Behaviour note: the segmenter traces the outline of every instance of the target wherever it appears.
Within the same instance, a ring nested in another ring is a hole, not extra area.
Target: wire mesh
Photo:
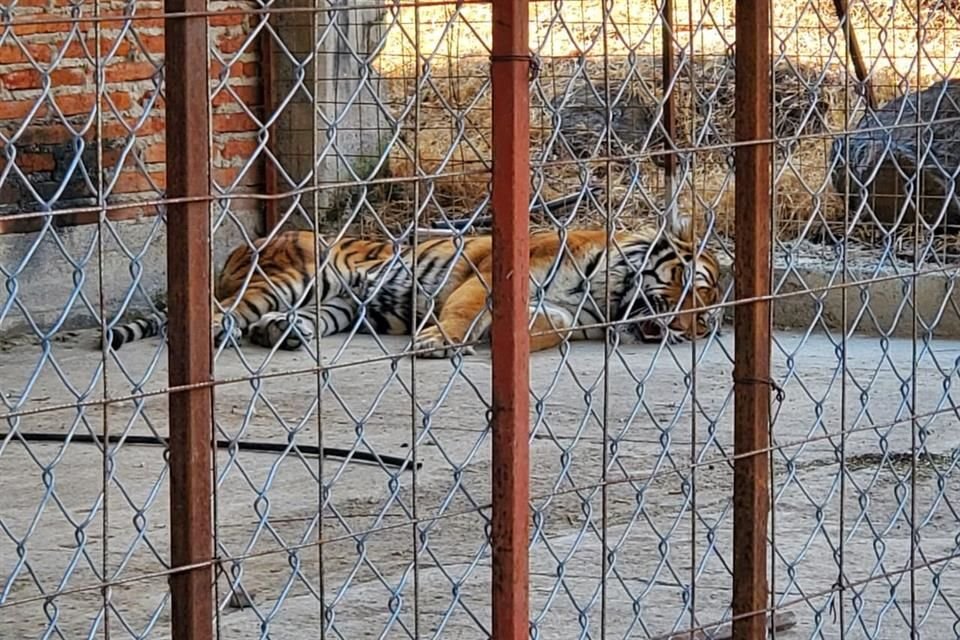
[[[0,500],[0,636],[165,638],[171,632],[170,531],[185,524],[170,510],[168,382],[165,305],[167,183],[165,98],[183,81],[164,74],[164,19],[207,21],[209,113],[211,265],[236,267],[211,290],[215,340],[214,399],[214,634],[222,638],[269,637],[488,637],[491,632],[494,475],[489,321],[497,299],[490,258],[493,146],[491,6],[480,2],[337,3],[326,0],[215,0],[197,15],[168,16],[158,0],[9,1],[0,8],[0,333],[1,473],[10,488]],[[735,212],[736,12],[732,0],[529,2],[530,189],[531,279],[530,330],[529,638],[725,638],[732,622],[734,470],[734,339],[734,296]],[[957,224],[960,10],[951,0],[797,2],[771,4],[772,190],[772,302],[769,450],[768,609],[774,638],[941,636],[956,634],[958,535],[954,386],[958,373]],[[689,260],[658,262],[675,240],[679,217],[691,219],[695,247]],[[666,266],[672,293],[658,296],[640,264]],[[715,292],[689,303],[698,273],[719,279]],[[101,333],[118,337],[132,326],[147,336],[101,350]],[[270,278],[279,264],[294,267],[288,278]]]

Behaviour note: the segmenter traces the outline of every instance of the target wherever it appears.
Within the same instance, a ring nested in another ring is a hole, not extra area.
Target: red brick
[[[64,55],[65,59],[85,59],[88,52],[94,52],[96,49],[96,40],[93,38],[89,38],[83,43],[77,39],[72,40],[65,50]],[[124,38],[119,44],[115,52],[113,53],[114,59],[120,58],[128,54],[132,45],[128,38]],[[100,55],[104,56],[109,53],[117,40],[103,37],[105,38],[101,38]]]
[[[221,157],[225,159],[241,158],[245,160],[253,155],[258,146],[258,141],[254,139],[227,140],[223,145],[221,151]]]
[[[51,5],[51,2],[54,7],[64,7],[69,6],[69,2],[66,0],[17,0],[17,8],[34,7],[40,7],[45,8]]]
[[[17,0],[17,8],[26,7],[45,7],[49,6],[49,0]],[[56,6],[56,2],[54,2],[54,6]],[[58,0],[62,3],[63,0]],[[59,6],[64,6],[63,4]]]
[[[107,218],[114,221],[134,219],[144,216],[155,216],[158,210],[154,207],[144,207],[140,205],[131,205],[120,208],[107,210]],[[96,224],[99,219],[99,212],[87,211],[71,214],[58,215],[56,219],[57,226],[61,227],[78,226]],[[18,232],[35,232],[41,227],[37,225],[32,228],[24,228]]]
[[[58,68],[50,72],[51,83],[54,87],[61,86],[79,86],[89,83],[92,90],[96,88],[92,76],[93,68],[89,67],[90,75],[84,69],[72,68]]]
[[[258,78],[260,72],[258,63],[252,62],[244,62],[234,61],[228,68],[228,77],[232,79],[241,78]],[[212,60],[209,69],[211,79],[219,79],[224,69],[225,65],[216,60]]]
[[[218,79],[225,66],[224,64],[217,60],[211,60],[209,68],[209,77],[212,79]],[[242,69],[238,64],[230,65],[230,76],[237,76]]]
[[[153,97],[156,92],[152,90],[148,90],[142,94],[137,102],[144,109],[149,108],[155,110],[161,110],[165,109],[165,101],[162,95],[158,96],[154,99]]]
[[[242,167],[228,167],[226,168],[214,168],[212,178],[217,186],[226,187],[232,184],[241,171]],[[262,184],[262,163],[256,163],[248,168],[237,186],[252,186]]]
[[[139,128],[135,130],[134,135],[138,136],[144,136],[164,132],[165,128],[165,121],[163,117],[157,116],[145,120]],[[123,124],[110,117],[109,121],[104,122],[103,129],[103,135],[105,139],[125,139],[130,135]],[[133,125],[131,121],[128,126]]]
[[[91,39],[82,42],[74,37],[66,47],[63,52],[64,59],[85,59],[86,55],[95,50],[95,40]],[[108,42],[106,38],[101,40],[101,49],[107,49]],[[106,51],[100,51],[102,55]]]
[[[30,111],[33,105],[33,100],[22,100],[20,101],[4,101],[0,102],[0,120],[18,120],[24,118]]]
[[[2,78],[3,85],[9,90],[37,89],[43,86],[41,73],[33,69],[27,69],[6,74]],[[55,69],[49,73],[52,86],[55,88],[59,86],[76,86],[85,84],[88,78],[82,70],[70,68]]]
[[[245,113],[233,113],[229,114],[213,114],[213,129],[214,133],[244,132],[247,131],[258,131],[259,129],[256,123]]]
[[[8,41],[8,43],[0,46],[0,64],[13,64],[30,62],[30,60],[24,52],[24,48],[35,61],[43,63],[47,63],[51,61],[52,57],[50,45],[40,44],[24,44],[23,48],[15,44]]]
[[[55,161],[52,154],[36,153],[21,153],[17,155],[16,164],[24,173],[45,172],[53,171],[55,167]]]
[[[2,78],[3,85],[8,89],[14,90],[25,89],[36,89],[42,87],[42,78],[40,73],[32,68],[26,70],[16,71],[5,74]]]
[[[118,148],[109,148],[102,151],[102,165],[106,168],[113,168],[119,161],[122,149]]]
[[[158,189],[163,190],[165,187],[166,171],[155,171],[150,173],[150,179],[140,170],[122,171],[113,187],[111,193],[116,194],[136,193],[145,192],[153,192]]]
[[[262,92],[259,86],[255,85],[231,85],[230,87],[233,93],[225,87],[221,89],[212,99],[213,106],[217,107],[229,104],[238,104],[238,98],[244,104],[251,107],[262,105]]]
[[[93,30],[93,21],[85,20],[77,22],[69,21],[57,21],[45,22],[54,16],[43,16],[39,22],[14,24],[12,31],[18,36],[23,36],[39,34],[64,34],[69,33],[74,26],[78,24],[78,28],[81,32]]]
[[[158,69],[153,63],[145,61],[143,62],[130,62],[122,61],[107,67],[105,73],[106,82],[110,83],[125,82],[150,79],[158,74]]]
[[[218,51],[224,54],[233,54],[243,49],[245,53],[251,53],[257,51],[257,42],[255,38],[248,43],[248,34],[240,34],[235,36],[225,37],[217,40],[215,46]]]
[[[166,154],[165,143],[161,142],[155,142],[146,145],[141,154],[144,162],[149,164],[152,163],[164,163],[166,160]]]
[[[133,101],[129,93],[121,91],[107,93],[107,95],[110,101],[117,110],[123,112],[128,111],[132,107]],[[105,104],[103,109],[110,110],[109,106]]]
[[[22,154],[18,156],[17,163],[25,172],[30,172],[53,171],[56,165],[56,162],[52,154],[47,154],[39,153],[37,154]]]
[[[165,25],[165,21],[163,17],[153,18],[143,18],[144,15],[152,15],[152,12],[146,14],[142,14],[138,11],[138,17],[133,23],[136,29],[140,30],[153,29],[164,29]]]
[[[88,93],[64,95],[55,97],[54,100],[61,113],[67,116],[92,113],[96,100],[93,92]]]
[[[41,125],[37,125],[33,124],[25,129],[19,141],[25,145],[40,145],[61,144],[69,141],[73,137],[69,130],[61,124]]]
[[[133,30],[142,31],[147,28],[162,29],[164,23],[162,3],[157,3],[151,8],[147,2],[138,1],[135,15],[132,19],[127,13],[127,9],[123,3],[115,2],[102,8],[100,14],[105,29],[116,29],[121,27],[129,21]]]
[[[145,51],[152,54],[163,54],[165,50],[165,39],[163,35],[155,35],[141,34],[139,37],[140,44]]]
[[[233,7],[223,10],[228,13],[209,16],[208,26],[215,27],[239,26],[244,24],[246,20],[250,17],[247,13],[237,13],[243,9],[236,7]]]
[[[129,35],[117,38],[113,37],[101,37],[99,55],[103,58],[101,62],[104,66],[109,65],[111,61],[121,59],[126,59],[130,54],[132,50],[136,48],[136,44]],[[73,42],[68,48],[67,55],[82,56],[84,55],[77,42]],[[85,43],[86,51],[91,53],[97,50],[95,38],[88,38]],[[123,25],[118,25],[114,28],[120,29]]]

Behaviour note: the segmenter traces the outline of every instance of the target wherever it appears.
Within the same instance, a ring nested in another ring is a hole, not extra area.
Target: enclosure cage
[[[0,14],[0,409],[0,638],[536,638],[946,638],[960,634],[960,453],[956,391],[960,361],[960,204],[955,187],[960,164],[960,5],[954,0],[394,0],[4,0]]]

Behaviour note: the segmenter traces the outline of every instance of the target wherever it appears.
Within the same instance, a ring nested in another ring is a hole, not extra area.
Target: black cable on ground
[[[320,448],[314,445],[297,445],[296,449],[301,453],[306,455],[348,459],[352,462],[355,461],[381,464],[385,467],[395,468],[403,471],[411,469],[410,461],[396,456],[380,455],[365,452],[339,448],[327,447]],[[87,444],[103,444],[103,437],[86,434],[74,434],[68,438],[68,434],[52,433],[24,432],[16,431],[13,436],[28,442],[64,443],[68,441]],[[228,449],[235,446],[237,449],[246,451],[279,453],[288,450],[288,444],[279,442],[260,442],[216,440],[217,449]],[[168,446],[168,438],[159,438],[155,436],[131,435],[124,436],[112,433],[107,439],[109,444],[116,444],[120,442],[133,445]],[[12,434],[8,433],[0,433],[0,440],[5,440]],[[419,461],[415,466],[419,470],[423,465]]]

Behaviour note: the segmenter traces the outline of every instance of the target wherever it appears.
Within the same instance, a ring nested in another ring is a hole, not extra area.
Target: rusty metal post
[[[492,354],[492,564],[492,637],[501,640],[527,640],[529,625],[529,576],[528,553],[529,523],[529,351],[528,314],[529,282],[529,193],[530,189],[529,134],[529,84],[530,62],[527,0],[493,0],[492,57],[492,154],[493,261],[491,346]]]
[[[736,305],[735,313],[735,406],[734,445],[736,458],[734,469],[733,636],[735,640],[761,640],[766,638],[766,610],[768,602],[767,541],[769,495],[769,469],[768,464],[770,396],[770,301],[766,298]],[[736,245],[735,269],[736,297],[740,300],[770,296],[771,235],[771,143],[739,145],[736,149],[735,223]],[[771,139],[771,97],[770,0],[736,0],[736,139],[738,143]]]
[[[663,110],[662,121],[666,139],[664,145],[664,151],[668,152],[663,158],[663,166],[665,178],[666,192],[671,200],[672,206],[676,207],[677,203],[673,200],[675,196],[676,148],[676,131],[675,100],[673,91],[667,92],[672,82],[675,71],[673,0],[664,0],[661,13],[662,43],[662,60]]]
[[[168,346],[169,386],[173,387],[210,382],[212,375],[210,275],[209,160],[207,36],[206,0],[164,0],[166,13],[195,13],[199,16],[169,18],[165,21],[166,139],[167,195],[171,198],[200,197],[197,201],[172,204],[167,208]],[[172,640],[211,640],[213,632],[212,515],[212,390],[209,385],[169,393],[170,498],[172,629]],[[200,565],[180,572],[177,567]]]

